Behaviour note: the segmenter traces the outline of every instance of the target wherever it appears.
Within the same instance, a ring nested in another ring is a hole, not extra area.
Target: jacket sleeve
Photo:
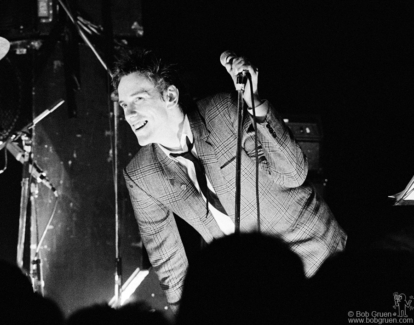
[[[156,272],[160,282],[161,287],[164,291],[168,302],[174,312],[181,297],[182,290],[185,274],[188,266],[188,262],[183,245],[181,240],[173,213],[167,208],[140,188],[127,171],[124,171],[124,175],[129,192],[135,216],[137,220],[142,240],[145,247],[148,253],[150,261]]]
[[[306,157],[297,143],[292,133],[283,121],[270,102],[266,101],[263,105],[268,105],[268,111],[265,120],[261,123],[257,123],[257,127],[259,154],[261,168],[267,172],[277,184],[283,187],[294,188],[302,185],[306,178],[308,170],[308,163]],[[254,123],[253,116],[246,112],[243,127],[244,132],[242,141],[244,150],[253,160],[255,151],[254,142]],[[228,105],[230,117],[234,121],[233,125],[237,126],[237,104],[234,100],[230,100]]]

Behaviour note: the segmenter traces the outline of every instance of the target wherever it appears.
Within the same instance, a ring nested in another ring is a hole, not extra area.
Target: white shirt
[[[188,175],[196,188],[201,195],[205,202],[207,202],[206,198],[201,191],[196,177],[196,173],[194,165],[191,161],[185,158],[180,156],[176,157],[171,157],[170,154],[173,153],[175,154],[180,153],[187,152],[188,148],[186,142],[187,136],[192,144],[194,140],[190,124],[187,115],[184,117],[183,128],[182,134],[180,140],[181,150],[176,151],[172,151],[166,148],[159,144],[160,148],[164,151],[169,158],[175,161],[181,165],[186,170]],[[219,211],[212,205],[208,202],[208,207],[216,221],[223,233],[227,235],[231,234],[235,232],[235,225],[233,221],[225,214]],[[214,189],[209,180],[206,174],[205,176],[207,180],[207,185],[210,190],[215,193]],[[191,152],[196,158],[198,158],[195,146],[193,144]]]

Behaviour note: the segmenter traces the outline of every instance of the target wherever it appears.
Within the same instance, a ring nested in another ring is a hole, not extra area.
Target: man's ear
[[[173,85],[171,85],[167,88],[166,95],[166,99],[165,99],[168,105],[172,107],[178,105],[179,95],[179,91],[177,87]]]

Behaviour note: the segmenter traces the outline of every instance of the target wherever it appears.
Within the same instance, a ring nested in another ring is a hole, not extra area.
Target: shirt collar
[[[186,142],[186,140],[187,136],[192,144],[193,142],[193,135],[188,117],[189,116],[185,115],[183,124],[183,128],[182,133],[180,139],[180,143],[181,149],[179,150],[171,150],[166,148],[160,144],[158,144],[159,146],[165,154],[166,154],[169,158],[171,153],[175,153],[173,154],[187,152],[188,150]]]

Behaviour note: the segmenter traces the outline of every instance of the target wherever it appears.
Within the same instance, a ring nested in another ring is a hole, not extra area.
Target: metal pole
[[[112,75],[106,64],[87,37],[82,31],[78,25],[68,9],[64,4],[62,0],[58,0],[60,4],[72,22],[75,26],[78,32],[81,37],[90,48],[93,52],[104,68],[108,73],[112,78]]]
[[[25,151],[22,158],[23,160],[23,168],[21,188],[20,214],[19,219],[19,231],[18,235],[17,256],[17,264],[20,268],[24,268],[24,252],[26,232],[27,214],[27,210],[29,198],[29,185],[30,181],[29,160],[31,152],[31,140],[25,135],[22,136],[23,144]]]
[[[114,181],[115,203],[115,249],[116,261],[115,284],[115,292],[116,306],[121,306],[122,282],[122,260],[120,251],[121,247],[120,234],[119,202],[118,191],[119,166],[118,157],[119,128],[119,107],[118,102],[115,101],[113,104],[114,110],[114,171]]]
[[[237,77],[238,103],[238,122],[237,127],[238,131],[237,138],[236,161],[236,179],[235,184],[236,188],[235,193],[235,232],[236,234],[240,233],[240,215],[241,193],[241,161],[242,139],[242,135],[244,115],[244,101],[243,97],[245,88],[246,77],[245,73],[240,73]]]

